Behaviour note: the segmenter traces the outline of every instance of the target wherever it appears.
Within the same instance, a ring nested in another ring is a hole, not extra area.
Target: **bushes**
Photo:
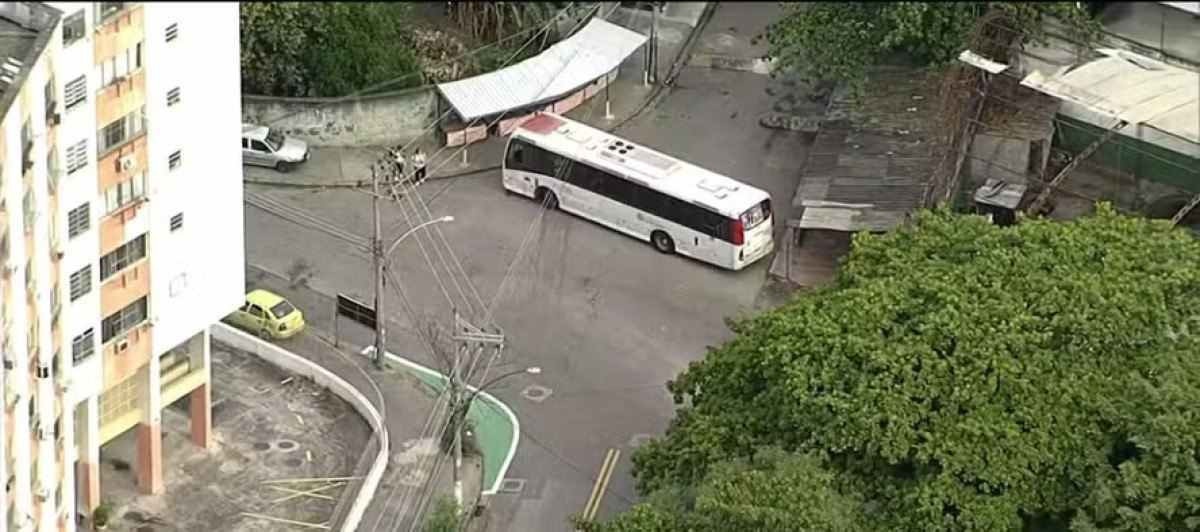
[[[408,25],[411,6],[401,3],[324,3],[276,2],[276,3],[241,3],[242,78],[243,92],[275,96],[311,96],[334,97],[366,90],[393,90],[422,85],[422,79]],[[406,76],[393,83],[383,83],[399,76]]]

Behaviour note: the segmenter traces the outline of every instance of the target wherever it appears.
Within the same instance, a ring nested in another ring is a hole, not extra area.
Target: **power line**
[[[439,235],[443,243],[446,247],[448,251],[458,268],[459,273],[462,273],[467,283],[471,288],[475,295],[482,305],[482,299],[478,297],[478,293],[474,291],[474,287],[470,283],[470,279],[462,267],[461,263],[453,253],[453,249],[449,245],[448,241],[445,239],[444,234],[439,233]],[[424,248],[423,243],[421,246],[423,255],[425,255],[427,262],[436,275],[436,270],[437,269],[433,268],[432,262]],[[437,252],[439,256],[439,260],[442,262],[443,266],[446,266],[448,271],[450,268],[446,261],[445,257],[441,255],[440,250],[436,246],[435,248],[435,252]],[[438,439],[444,438],[445,431],[449,428],[450,420],[455,416],[451,416],[443,426],[442,430],[438,431],[442,436]],[[402,212],[411,225],[412,221],[408,214],[408,210],[401,201],[401,206]],[[420,202],[420,206],[424,209],[428,216],[432,219],[432,215],[428,208],[428,205],[423,202],[423,200]],[[392,280],[393,284],[399,292],[399,286],[393,277],[385,269],[385,274]],[[409,194],[405,194],[406,196],[410,196],[408,199],[410,203],[414,203],[413,204],[414,211],[418,203]],[[411,315],[413,313],[410,306],[407,302],[407,297],[401,300],[405,301],[405,305],[409,310]],[[478,357],[472,357],[473,359],[471,366],[474,367],[478,362]],[[414,525],[419,521],[419,517],[422,512],[418,512],[418,515],[414,516]],[[392,498],[393,497],[389,496],[388,500],[385,504],[385,511],[387,505],[390,504]],[[419,192],[417,192],[415,187],[410,191],[419,197]],[[460,293],[465,299],[466,295],[462,291],[461,285],[459,287]],[[418,238],[418,244],[421,244],[420,235],[413,235]],[[396,517],[397,520],[404,512],[399,512]],[[452,280],[454,280],[454,272],[450,271]],[[407,508],[407,501],[404,505],[401,509],[402,510]],[[402,500],[406,501],[410,498],[406,495]],[[456,366],[462,362],[456,359]],[[435,462],[434,470],[437,471],[437,465]],[[473,369],[468,371],[468,374],[473,373]],[[439,459],[439,463],[441,458],[440,456],[441,453],[438,453]],[[598,8],[601,5],[597,3],[596,7]],[[471,304],[468,298],[468,306]],[[375,526],[378,527],[378,519]],[[435,416],[431,415],[430,420]],[[566,64],[564,64],[563,67],[565,69]],[[437,242],[434,242],[435,246]]]

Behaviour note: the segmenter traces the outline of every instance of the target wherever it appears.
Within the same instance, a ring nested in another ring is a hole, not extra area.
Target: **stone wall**
[[[436,88],[432,85],[352,99],[326,98],[285,98],[249,95],[242,96],[242,114],[244,122],[269,125],[279,128],[284,134],[297,137],[317,146],[371,146],[394,145],[418,136],[434,117],[437,97]]]

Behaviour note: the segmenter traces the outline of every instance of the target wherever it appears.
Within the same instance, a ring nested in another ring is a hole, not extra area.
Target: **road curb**
[[[481,486],[481,496],[491,496],[498,493],[517,450],[520,438],[520,426],[519,419],[508,405],[485,390],[481,391],[476,387],[469,384],[465,384],[466,389],[472,392],[477,392],[479,397],[497,406],[501,413],[507,417],[513,429],[513,434],[508,451],[503,461],[496,478],[491,486]],[[437,377],[448,381],[449,377],[437,371],[415,362],[389,352],[385,352],[388,360],[424,374]],[[367,355],[374,346],[366,346],[359,354]]]

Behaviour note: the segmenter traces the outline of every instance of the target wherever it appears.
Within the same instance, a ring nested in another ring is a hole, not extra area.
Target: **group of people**
[[[409,176],[405,173],[407,161],[400,144],[389,150],[389,157],[393,163],[398,180],[402,182],[407,181]],[[412,181],[413,186],[422,183],[426,176],[426,156],[421,148],[417,148],[412,157],[413,170]]]

